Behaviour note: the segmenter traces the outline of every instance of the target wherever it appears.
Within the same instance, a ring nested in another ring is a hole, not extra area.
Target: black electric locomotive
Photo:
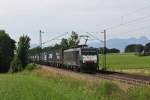
[[[92,72],[92,73],[97,71],[98,70],[98,66],[99,58],[98,49],[94,48],[84,47],[76,47],[78,48],[73,48],[65,50],[58,50],[52,51],[42,52],[39,54],[31,55],[30,57],[31,61],[37,63],[44,64],[48,65],[53,66],[64,68],[75,70],[77,70],[83,72]]]
[[[63,64],[69,66],[74,67],[72,68],[78,69],[83,72],[93,72],[97,70],[98,68],[98,60],[99,62],[98,57],[99,59],[98,54],[98,53],[97,49],[91,48],[72,48],[74,49],[69,49],[64,51],[64,55]]]

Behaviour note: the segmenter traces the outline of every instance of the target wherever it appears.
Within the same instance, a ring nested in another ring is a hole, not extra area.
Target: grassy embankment
[[[25,72],[14,74],[0,74],[0,100],[149,100],[150,96],[150,88],[145,87],[134,88],[130,88],[127,90],[121,89],[125,87],[119,88],[121,87],[116,84],[108,81],[100,81],[82,80],[77,78],[73,78],[69,76],[65,76],[61,75],[51,72],[44,70],[39,69],[31,72]]]
[[[108,54],[107,57],[107,68],[111,70],[123,71],[125,72],[141,74],[150,75],[150,56],[138,56],[131,53],[127,54]],[[102,61],[103,57],[101,56],[100,55],[101,60],[100,58],[100,64],[101,66],[103,62]]]

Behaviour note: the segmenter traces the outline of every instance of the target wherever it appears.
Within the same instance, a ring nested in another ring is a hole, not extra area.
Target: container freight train
[[[61,68],[65,68],[74,70],[84,72],[92,73],[97,71],[99,67],[98,66],[99,58],[98,49],[94,48],[84,47],[77,47],[79,48],[75,48],[64,50],[57,50],[53,51],[41,52],[40,54],[30,55],[30,59],[31,61],[39,64],[43,64],[47,65]]]

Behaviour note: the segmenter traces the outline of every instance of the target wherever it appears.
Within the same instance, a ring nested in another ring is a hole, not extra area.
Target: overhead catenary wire
[[[107,30],[114,29],[115,28],[119,28],[121,26],[128,25],[128,24],[136,22],[140,20],[147,19],[145,20],[144,21],[144,22],[148,20],[148,19],[145,18],[150,18],[150,15],[142,17],[132,20],[129,21],[124,23],[125,24],[120,24],[116,26],[110,27],[112,28],[107,28]],[[87,34],[94,38],[94,39],[91,40],[99,40],[97,41],[104,42],[101,40],[100,39],[89,32],[86,32]],[[150,25],[142,27],[136,29],[130,30],[127,32],[126,33],[132,32],[142,29],[148,28],[149,26]],[[143,21],[142,20],[142,22],[143,22]]]
[[[104,41],[99,39],[99,38],[96,37],[92,34],[88,32],[85,32],[88,34],[92,37],[96,39],[97,40],[101,41],[99,42],[104,42]]]
[[[138,31],[142,29],[142,30],[145,29],[149,29],[150,27],[150,25],[149,25],[142,27],[131,30],[130,30],[126,32],[122,32],[128,34],[129,33]]]
[[[136,13],[138,13],[148,8],[150,8],[150,5],[143,7],[130,12],[123,15],[122,17],[126,16],[127,15],[132,15]]]
[[[150,15],[146,16],[132,20],[128,21],[124,23],[121,23],[117,25],[111,26],[105,29],[107,30],[111,30],[119,27],[122,26],[129,24],[138,20],[143,19],[149,17],[150,17]],[[119,17],[123,20],[125,17],[126,16],[128,15],[129,16],[133,14],[137,13],[147,8],[150,8],[150,5],[148,5],[148,6],[140,8],[125,14]]]
[[[51,39],[45,42],[42,42],[42,45],[45,45],[45,44],[55,40],[62,40],[58,38],[68,35],[66,34],[70,34],[67,32],[67,33],[59,35],[55,37],[54,37]],[[39,45],[35,47],[40,47],[41,45]]]
[[[70,33],[66,32],[68,33],[62,34],[51,39],[47,41],[42,43],[43,44],[49,43],[50,42],[54,40],[56,40],[61,37],[68,35]]]
[[[132,20],[128,21],[124,23],[120,24],[107,28],[105,29],[108,30],[112,30],[120,27],[126,25],[130,24],[137,21],[142,20],[146,18],[150,18],[150,15],[142,17]]]
[[[145,18],[150,18],[150,15],[148,15],[143,17],[142,17],[132,20],[125,22],[121,24],[116,25],[106,28],[107,31],[113,30],[121,27],[127,25],[134,23],[136,23],[140,20],[143,22],[142,23],[148,20],[150,20]],[[98,38],[93,35],[92,37],[96,38],[98,41],[100,39],[97,39]],[[143,19],[147,19],[143,21],[142,21]],[[98,31],[97,33],[99,33]],[[141,23],[141,22],[140,21],[140,23]],[[101,31],[102,31],[102,30],[101,29]]]

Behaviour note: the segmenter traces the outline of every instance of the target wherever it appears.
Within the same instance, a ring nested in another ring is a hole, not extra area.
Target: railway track
[[[125,73],[113,72],[108,71],[106,72],[97,72],[99,73],[95,74],[95,77],[97,77],[109,80],[115,81],[119,81],[119,82],[128,84],[133,85],[144,86],[142,85],[150,86],[150,77],[142,76],[138,75],[134,75]]]

